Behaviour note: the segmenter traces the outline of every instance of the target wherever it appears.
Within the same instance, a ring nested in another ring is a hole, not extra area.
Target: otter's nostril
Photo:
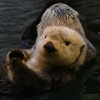
[[[44,47],[48,52],[52,52],[56,50],[52,42],[49,42],[45,44]]]

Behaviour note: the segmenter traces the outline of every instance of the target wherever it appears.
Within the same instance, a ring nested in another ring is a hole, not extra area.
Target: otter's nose
[[[52,42],[49,42],[45,44],[44,47],[48,52],[52,52],[55,51],[55,48]]]

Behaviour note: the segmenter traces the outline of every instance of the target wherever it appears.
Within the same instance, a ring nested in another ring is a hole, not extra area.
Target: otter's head
[[[87,48],[84,40],[81,35],[77,32],[69,28],[61,26],[49,26],[51,27],[47,27],[44,31],[44,33],[40,36],[42,37],[39,37],[37,42],[36,45],[36,52],[37,50],[40,54],[40,57],[42,57],[42,59],[49,63],[53,65],[66,66],[67,66],[71,65],[75,63],[76,65],[76,63],[82,65],[84,63],[86,52],[86,48]]]

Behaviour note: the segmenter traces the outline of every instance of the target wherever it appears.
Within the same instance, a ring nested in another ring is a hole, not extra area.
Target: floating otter
[[[8,62],[7,69],[8,73],[8,78],[12,84],[20,90],[22,91],[32,89],[32,91],[43,91],[53,89],[65,85],[76,77],[77,72],[81,69],[84,64],[87,63],[96,58],[96,51],[94,47],[88,40],[85,36],[84,31],[80,22],[78,18],[78,13],[67,5],[60,3],[59,3],[52,6],[46,10],[47,11],[43,14],[40,24],[39,22],[37,33],[38,31],[38,36],[35,45],[30,50],[26,50],[14,49],[7,53],[7,64]]]
[[[84,64],[86,56],[87,48],[87,46],[82,36],[76,31],[66,27],[62,26],[52,26],[46,28],[41,36],[37,41],[35,49],[33,48],[30,50],[24,50],[14,49],[10,51],[7,55],[8,69],[8,76],[10,80],[14,84],[18,86],[21,86],[25,88],[27,86],[31,87],[33,90],[34,91],[41,91],[53,89],[65,85],[71,81],[76,77],[76,74],[79,70]]]

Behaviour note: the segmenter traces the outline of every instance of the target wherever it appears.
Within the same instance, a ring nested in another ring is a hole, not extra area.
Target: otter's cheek
[[[76,60],[77,56],[78,56],[76,51],[71,51],[70,48],[64,46],[62,49],[62,52],[61,49],[59,54],[61,54],[59,56],[62,62],[65,66],[69,66],[70,65]],[[66,49],[65,50],[65,48],[66,48]]]
[[[36,46],[36,52],[37,52],[42,55],[43,55],[44,51],[43,44],[44,46],[44,42],[42,41],[43,42],[38,42]]]

